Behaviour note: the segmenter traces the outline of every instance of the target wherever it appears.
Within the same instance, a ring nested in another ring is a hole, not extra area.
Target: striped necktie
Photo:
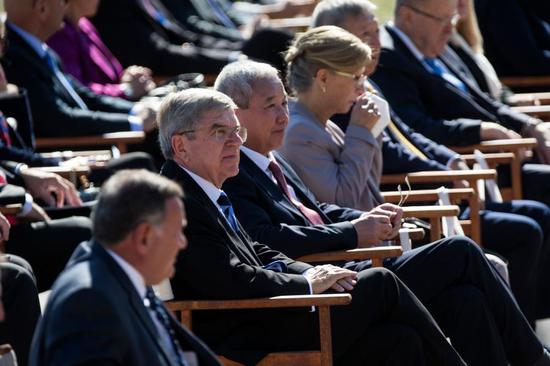
[[[426,65],[430,68],[432,74],[439,76],[451,84],[464,92],[468,92],[467,86],[458,78],[454,74],[449,71],[441,61],[436,58],[431,58],[425,57],[423,60]]]

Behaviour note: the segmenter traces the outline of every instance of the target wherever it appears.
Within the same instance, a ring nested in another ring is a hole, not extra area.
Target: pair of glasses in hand
[[[400,199],[398,203],[399,208],[400,207],[404,205],[408,198],[411,192],[411,187],[408,176],[405,177],[405,182],[407,186],[408,191],[404,194],[400,183],[397,187],[397,189],[400,195]]]

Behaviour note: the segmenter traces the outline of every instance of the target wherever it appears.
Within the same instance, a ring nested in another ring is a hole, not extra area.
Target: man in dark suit
[[[286,108],[286,94],[275,70],[267,65],[250,62],[240,62],[225,67],[216,80],[215,88],[230,94],[238,104],[236,115],[248,132],[247,140],[241,150],[241,161],[238,175],[227,180],[223,186],[231,199],[237,216],[251,237],[293,257],[330,250],[347,249],[371,245],[385,239],[382,235],[366,241],[361,226],[361,220],[367,221],[377,215],[392,214],[393,205],[385,204],[370,212],[362,212],[323,203],[319,204],[294,171],[274,150],[282,144],[285,128],[288,122],[288,112]],[[473,304],[489,304],[483,313],[494,314],[496,309],[504,303],[515,303],[511,296],[492,302],[500,295],[487,289],[479,278],[457,278],[449,274],[456,272],[472,274],[471,263],[461,262],[460,250],[468,251],[468,246],[474,244],[464,238],[456,237],[437,242],[406,253],[398,259],[386,261],[385,267],[395,272],[428,307],[468,364],[491,364],[504,357],[500,352],[504,344],[483,344],[489,339],[513,339],[513,334],[500,333],[498,323],[478,317],[479,308]],[[312,223],[302,205],[312,210],[322,219],[321,223]],[[427,289],[425,279],[439,277],[441,287]],[[459,298],[470,298],[466,307],[463,302],[456,302],[451,294]],[[370,266],[362,263],[348,266],[356,270]],[[461,314],[462,318],[439,316],[448,313]],[[484,273],[476,272],[479,276],[492,277],[492,272]],[[472,326],[458,328],[458,323]],[[501,282],[496,277],[490,281]],[[525,321],[518,311],[520,321]],[[470,322],[475,317],[477,322]]]
[[[406,326],[414,339],[419,335],[432,346],[425,348],[424,357],[426,364],[432,364],[445,350],[437,340],[438,336],[431,331],[423,309],[418,308],[413,296],[399,280],[383,269],[366,269],[356,272],[330,265],[312,267],[304,263],[294,261],[283,254],[262,244],[252,241],[233,213],[231,202],[220,188],[226,179],[239,173],[239,148],[246,138],[246,131],[239,124],[233,110],[236,105],[222,93],[206,90],[190,89],[167,98],[163,103],[159,117],[161,147],[168,160],[161,173],[175,180],[185,187],[188,194],[186,202],[189,224],[186,233],[190,241],[189,251],[178,259],[177,271],[172,283],[175,296],[183,298],[239,298],[294,294],[321,293],[331,288],[337,291],[350,291],[354,298],[350,306],[332,309],[332,319],[335,361],[339,364],[363,364],[368,359],[374,364],[390,360],[391,364],[419,364],[418,359],[395,352],[387,353],[383,338],[370,337],[373,321],[386,326],[388,322],[396,322],[401,330]],[[307,325],[315,314],[309,313],[275,311],[271,312],[234,312],[215,315],[206,314],[195,322],[197,333],[212,341],[213,346],[241,361],[256,362],[266,351],[311,348],[312,329]],[[523,363],[550,362],[543,354],[542,349],[525,320],[506,322],[518,331],[525,332],[530,341],[518,347],[524,349],[512,358],[518,359],[525,357]],[[471,261],[476,263],[476,275],[485,271],[493,271],[474,244],[468,242],[455,248],[468,248]],[[396,229],[385,216],[374,231],[382,237],[390,236]],[[500,280],[493,276],[484,286],[500,293],[498,298],[510,296]],[[403,301],[386,302],[378,291],[386,291],[391,295],[397,288],[410,304],[404,307]],[[357,240],[357,234],[352,234],[353,227],[349,223],[340,227],[334,224],[335,238],[343,229],[348,231],[341,236]],[[500,305],[522,318],[513,301],[497,301]],[[301,234],[299,228],[293,233],[291,227],[284,226],[285,233],[278,238],[295,238]],[[280,101],[270,100],[265,113],[281,109]],[[371,359],[370,347],[378,347],[382,360]],[[320,239],[330,231],[331,225],[320,229],[315,239]],[[440,363],[456,362],[456,357],[449,353]],[[274,190],[266,194],[276,200],[281,193]],[[226,327],[212,331],[214,324],[220,324],[222,318]],[[302,222],[307,219],[293,210],[285,215],[297,215]],[[442,283],[434,279],[431,286],[439,289]],[[388,274],[392,279],[393,286],[387,287],[386,281]],[[274,207],[283,214],[287,207]],[[416,313],[417,320],[410,319],[411,312]],[[403,314],[398,321],[391,314]],[[455,251],[454,262],[462,255]],[[265,218],[265,213],[258,209],[257,214]],[[448,297],[456,296],[455,292],[449,291]],[[314,219],[309,208],[308,219]],[[210,282],[215,286],[204,286]]]
[[[133,104],[122,99],[95,95],[92,91],[86,88],[64,73],[55,54],[44,45],[45,40],[61,27],[65,8],[64,2],[47,0],[27,1],[8,0],[5,4],[7,14],[7,36],[8,44],[2,62],[9,81],[27,90],[33,117],[36,136],[60,136],[93,135],[117,131],[138,130],[151,131],[154,127],[154,111],[144,104]]]
[[[98,203],[94,210],[93,219],[95,239],[80,246],[75,252],[68,266],[56,282],[49,297],[46,310],[34,336],[30,365],[72,365],[95,364],[146,365],[221,365],[205,345],[188,331],[181,327],[155,295],[151,287],[172,276],[174,272],[174,263],[178,252],[186,247],[186,239],[182,232],[186,222],[182,201],[182,190],[176,184],[155,174],[141,170],[126,170],[116,174],[103,185]]]
[[[507,106],[493,99],[440,58],[454,26],[456,9],[456,0],[405,3],[399,0],[396,5],[396,16],[395,25],[388,25],[381,36],[382,46],[380,65],[372,78],[379,85],[399,116],[414,129],[439,143],[446,145],[465,145],[479,143],[479,140],[515,138],[521,136],[536,137],[538,141],[537,154],[538,161],[545,163],[550,161],[550,131],[547,125],[535,119],[513,111]],[[523,167],[523,180],[525,196],[549,204],[550,200],[549,184],[550,180],[550,167],[543,165],[526,163]],[[436,19],[429,17],[435,14]]]
[[[109,48],[121,62],[125,66],[137,64],[150,68],[154,74],[164,76],[172,76],[187,72],[199,72],[209,74],[217,73],[229,60],[232,54],[236,57],[241,46],[240,42],[233,42],[210,36],[204,36],[184,28],[163,5],[159,0],[110,0],[101,2],[96,15],[92,20]]]
[[[483,35],[485,52],[499,75],[504,76],[538,75],[545,76],[550,75],[550,7],[547,1],[533,0],[476,0],[474,2],[480,29]]]

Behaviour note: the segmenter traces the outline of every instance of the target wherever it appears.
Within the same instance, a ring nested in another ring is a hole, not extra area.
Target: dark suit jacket
[[[34,336],[30,365],[81,365],[85,364],[104,365],[174,365],[167,350],[163,347],[153,321],[131,281],[115,261],[99,243],[92,241],[78,247],[68,265],[56,282],[49,297],[47,308]],[[171,317],[171,321],[183,350],[195,351],[201,365],[221,365],[205,345]]]
[[[137,0],[110,0],[101,2],[97,14],[92,20],[106,44],[125,67],[132,65],[139,65],[149,67],[156,74],[169,76],[187,72],[216,73],[227,63],[229,51],[221,49],[208,49],[199,47],[193,43],[199,40],[197,35],[180,27],[168,29],[163,27],[148,15]],[[188,43],[187,47],[180,47],[184,43]]]
[[[239,234],[233,231],[224,216],[192,178],[172,160],[168,160],[161,170],[161,174],[175,181],[184,188],[188,225],[185,231],[189,244],[188,248],[179,255],[176,266],[176,273],[172,280],[172,287],[176,299],[227,299],[250,298],[284,295],[309,294],[309,287],[307,281],[301,274],[312,266],[295,261],[265,245],[252,241],[241,226]],[[284,323],[290,311],[279,310],[267,311],[248,311],[223,311],[207,312],[194,317],[194,331],[220,353],[242,360],[244,347],[257,341],[258,330],[267,341],[286,342],[276,328],[269,335],[261,327]],[[283,261],[288,269],[286,273],[275,272],[261,267],[277,260]],[[247,353],[244,359],[249,362],[261,359],[265,351]],[[309,317],[309,312],[299,312],[302,317]],[[265,345],[265,349],[272,349],[273,345]]]
[[[480,121],[494,121],[516,131],[520,132],[528,122],[529,117],[513,111],[508,107],[499,102],[492,99],[480,90],[468,80],[462,79],[460,73],[454,72],[469,88],[469,92],[465,93],[440,77],[429,73],[400,39],[388,28],[381,33],[382,48],[379,66],[372,78],[382,89],[389,102],[400,117],[410,126],[427,137],[441,144],[456,146],[480,143]],[[451,65],[446,65],[450,70],[455,71]]]
[[[81,85],[76,80],[71,79],[76,90],[90,110],[81,110],[66,91],[48,66],[45,60],[41,59],[31,47],[17,34],[10,30],[8,22],[7,31],[8,45],[2,63],[5,69],[7,80],[27,90],[30,102],[36,136],[71,136],[101,134],[109,132],[129,130],[128,113],[134,104],[120,99],[97,95]]]
[[[357,237],[355,229],[349,221],[360,216],[363,212],[352,209],[342,208],[334,204],[319,203],[290,166],[281,156],[274,152],[276,159],[284,172],[287,183],[291,185],[300,201],[307,207],[316,211],[327,225],[319,225],[311,226],[303,215],[286,197],[278,186],[245,154],[241,152],[241,157],[238,175],[225,181],[223,188],[228,195],[232,203],[236,214],[246,231],[253,239],[263,243],[274,249],[278,250],[293,258],[308,254],[331,250],[342,250],[355,248],[357,244]]]
[[[475,0],[475,7],[480,29],[483,35],[485,53],[500,76],[537,75],[546,76],[550,74],[550,6],[547,1],[541,0]]]

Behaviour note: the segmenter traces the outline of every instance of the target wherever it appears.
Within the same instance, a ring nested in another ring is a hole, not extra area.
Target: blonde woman
[[[357,37],[338,27],[332,26],[324,26],[310,30],[297,38],[286,54],[286,60],[288,64],[288,83],[295,97],[289,104],[290,120],[285,135],[285,141],[279,151],[293,166],[302,179],[319,200],[368,211],[382,202],[378,189],[382,165],[380,141],[370,132],[381,116],[379,111],[364,89],[365,69],[371,62],[371,49]],[[334,114],[347,112],[352,108],[350,124],[345,134],[340,128],[329,119]]]

